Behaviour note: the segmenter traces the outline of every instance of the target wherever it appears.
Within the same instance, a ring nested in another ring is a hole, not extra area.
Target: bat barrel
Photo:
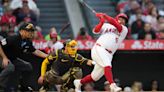
[[[80,3],[85,6],[94,13],[96,13],[96,11],[90,6],[86,3],[85,4],[84,0],[79,0]]]

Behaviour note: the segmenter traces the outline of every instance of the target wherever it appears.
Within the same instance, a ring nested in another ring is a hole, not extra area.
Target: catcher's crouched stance
[[[64,48],[65,49],[57,50],[49,55],[43,62],[41,68],[41,75],[38,80],[39,85],[40,84],[43,84],[42,88],[38,91],[42,92],[46,92],[48,89],[49,85],[58,85],[56,84],[62,85],[61,88],[61,92],[66,92],[71,88],[73,88],[73,83],[74,79],[78,79],[82,78],[82,71],[80,67],[81,64],[86,64],[90,66],[94,64],[94,61],[84,58],[84,57],[77,53],[77,42],[74,40],[69,40],[65,42],[64,43]],[[51,65],[51,69],[50,70],[46,72],[47,66],[49,64]]]

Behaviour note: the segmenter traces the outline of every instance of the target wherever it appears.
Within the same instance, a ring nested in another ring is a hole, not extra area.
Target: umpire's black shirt
[[[11,61],[14,60],[22,54],[25,53],[30,52],[34,52],[35,50],[35,48],[33,46],[31,41],[26,39],[22,39],[20,34],[18,32],[18,34],[11,36],[8,37],[1,40],[1,43],[0,43],[4,52],[6,55]]]

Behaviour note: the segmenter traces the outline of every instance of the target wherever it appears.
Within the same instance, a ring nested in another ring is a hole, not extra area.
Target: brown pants
[[[58,84],[62,85],[61,90],[63,90],[63,92],[67,92],[66,91],[73,86],[69,86],[73,84],[74,79],[81,79],[82,77],[82,69],[78,67],[72,67],[74,68],[70,68],[68,72],[67,72],[62,76],[58,76],[56,72],[54,70],[50,70],[47,72],[46,73],[45,78],[45,82],[46,82],[51,85]]]

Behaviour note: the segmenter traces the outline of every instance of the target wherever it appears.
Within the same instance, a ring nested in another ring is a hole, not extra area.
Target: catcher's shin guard
[[[61,79],[65,82],[68,81],[69,78],[71,77],[75,79],[79,79],[82,78],[82,69],[78,67],[74,67],[72,68],[67,72],[63,75]]]
[[[65,92],[67,92],[69,89],[74,87],[73,82],[75,79],[81,79],[82,77],[82,69],[78,67],[74,67],[72,68],[66,73],[62,76],[62,78],[64,82],[62,85],[61,90],[63,90],[63,92],[64,92],[65,89]]]

